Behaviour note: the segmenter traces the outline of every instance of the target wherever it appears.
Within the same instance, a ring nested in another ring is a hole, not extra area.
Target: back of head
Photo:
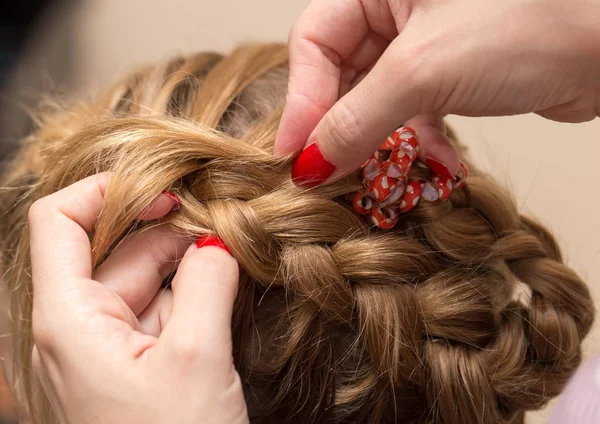
[[[27,224],[27,209],[37,199],[102,170],[114,172],[102,212],[91,240],[96,266],[128,234],[148,227],[135,218],[163,189],[175,192],[183,200],[181,209],[150,225],[167,225],[184,234],[217,233],[238,259],[242,272],[233,320],[234,360],[245,387],[252,422],[522,423],[524,410],[537,409],[558,394],[581,360],[581,343],[593,321],[593,307],[588,290],[579,277],[563,263],[553,236],[539,224],[520,215],[512,197],[474,166],[465,189],[454,191],[449,202],[420,204],[402,217],[395,230],[378,231],[357,215],[344,197],[361,185],[355,174],[331,186],[302,190],[290,181],[290,158],[274,158],[271,153],[287,85],[287,52],[282,45],[245,46],[224,57],[210,52],[178,59],[128,75],[95,102],[47,114],[5,171],[1,183],[2,218],[0,225],[4,279],[12,294],[13,337],[15,354],[13,388],[26,413],[43,423],[56,421],[30,370],[32,301]]]

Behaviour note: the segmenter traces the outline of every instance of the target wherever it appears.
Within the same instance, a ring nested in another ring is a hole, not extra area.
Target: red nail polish
[[[226,252],[231,255],[231,252],[225,244],[219,237],[211,235],[204,235],[199,237],[195,243],[197,248],[207,247],[211,246],[220,248]]]
[[[178,210],[179,210],[181,205],[181,201],[179,197],[175,194],[171,192],[165,191],[162,192],[162,193],[176,202],[172,209],[173,211]]]
[[[434,159],[429,157],[425,161],[428,166],[434,173],[450,179],[455,181],[455,177],[445,165],[438,161]]]
[[[333,173],[336,168],[334,165],[325,159],[316,143],[313,143],[304,150],[297,158],[292,167],[292,181],[298,185],[309,187],[313,187],[322,183]]]

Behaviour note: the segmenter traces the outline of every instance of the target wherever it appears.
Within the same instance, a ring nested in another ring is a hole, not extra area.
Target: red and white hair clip
[[[424,163],[419,161],[415,163],[420,149],[418,139],[414,129],[407,127],[401,127],[386,139],[377,152],[363,164],[363,170],[362,174],[363,188],[355,194],[352,200],[354,210],[360,214],[369,216],[374,225],[382,229],[391,229],[396,225],[399,213],[407,212],[413,209],[421,199],[431,202],[443,201],[449,198],[453,190],[463,187],[468,176],[468,170],[465,164],[461,161],[459,173],[454,180],[440,175],[435,175],[429,180],[408,180],[408,175],[414,163],[419,166],[426,167]]]

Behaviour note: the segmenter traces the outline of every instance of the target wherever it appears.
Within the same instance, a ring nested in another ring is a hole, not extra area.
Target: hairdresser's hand
[[[34,348],[33,367],[61,420],[68,423],[179,423],[244,423],[248,421],[240,379],[232,364],[231,317],[238,282],[238,264],[223,248],[190,246],[159,226],[128,239],[92,274],[91,251],[88,236],[100,212],[110,174],[100,174],[80,181],[35,203],[30,210],[31,252],[34,294],[33,317]],[[176,203],[162,194],[143,215],[143,219],[154,219],[166,214]],[[161,282],[175,267],[180,258],[180,263],[170,291],[160,289]]]
[[[329,0],[313,0],[296,23],[289,38],[291,72],[287,102],[275,146],[275,153],[293,153],[316,142],[321,154],[313,147],[297,159],[292,176],[299,182],[312,178],[313,182],[334,181],[358,167],[396,127],[403,123],[414,127],[421,137],[422,159],[433,157],[454,175],[458,170],[458,158],[445,137],[441,117],[450,113],[472,116],[517,114],[533,112],[557,121],[576,122],[591,120],[600,114],[600,2],[596,0]]]

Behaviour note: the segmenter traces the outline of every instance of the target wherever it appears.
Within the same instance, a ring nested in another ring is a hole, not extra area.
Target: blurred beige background
[[[292,24],[308,2],[304,0],[222,0],[213,2],[198,0],[89,0],[80,2],[76,8],[56,9],[52,23],[43,28],[33,42],[25,66],[30,70],[29,75],[39,75],[56,66],[56,50],[68,41],[70,54],[61,65],[67,69],[66,85],[87,92],[101,89],[118,75],[137,65],[163,58],[170,55],[206,49],[226,51],[241,42],[260,41],[285,41]],[[556,123],[532,116],[497,118],[472,118],[452,117],[448,119],[481,165],[512,189],[524,211],[538,217],[553,230],[560,241],[569,264],[576,268],[591,286],[596,299],[600,299],[600,193],[596,179],[600,166],[600,120],[578,125]],[[600,326],[596,325],[586,344],[587,355],[600,351]],[[528,422],[534,424],[546,422],[547,410],[530,415]]]

